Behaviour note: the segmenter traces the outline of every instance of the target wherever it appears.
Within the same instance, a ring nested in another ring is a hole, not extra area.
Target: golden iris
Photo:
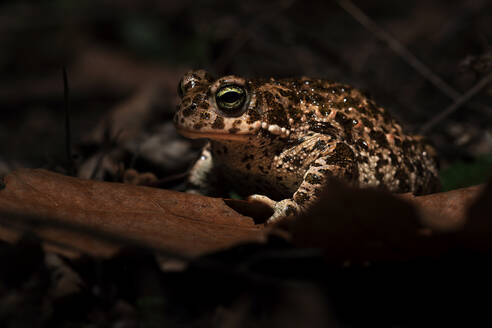
[[[240,86],[234,85],[227,85],[220,88],[216,93],[215,99],[218,106],[221,110],[228,111],[232,111],[237,110],[241,108],[245,102],[246,98],[246,92],[244,88]]]

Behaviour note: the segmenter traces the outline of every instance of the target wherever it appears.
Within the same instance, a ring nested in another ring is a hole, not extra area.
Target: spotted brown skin
[[[201,193],[220,196],[226,191],[232,189],[243,195],[262,194],[267,196],[254,195],[252,199],[266,203],[273,208],[274,213],[268,222],[273,222],[282,217],[302,211],[317,198],[327,178],[332,177],[340,178],[353,185],[363,187],[375,186],[385,188],[393,192],[409,192],[420,194],[434,192],[439,188],[436,157],[433,149],[422,137],[407,135],[388,112],[358,90],[347,85],[318,79],[247,79],[235,76],[226,76],[215,80],[206,71],[200,70],[186,73],[179,84],[181,102],[174,118],[176,129],[186,137],[211,139],[193,169],[189,179],[190,185]]]

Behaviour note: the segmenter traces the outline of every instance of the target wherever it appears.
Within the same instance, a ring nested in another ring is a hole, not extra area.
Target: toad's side
[[[188,72],[179,83],[181,103],[174,118],[175,125],[180,133],[189,138],[206,138],[210,140],[191,172],[189,182],[192,189],[207,195],[222,196],[231,189],[245,196],[254,194],[251,199],[269,204],[274,211],[269,224],[284,216],[295,214],[304,209],[318,197],[325,181],[330,177],[340,178],[355,186],[379,186],[395,192],[429,193],[438,190],[437,165],[434,151],[421,137],[406,135],[399,124],[392,119],[387,111],[377,105],[358,90],[349,86],[318,79],[246,79],[234,76],[227,76],[217,79],[212,78],[207,72],[201,70]]]

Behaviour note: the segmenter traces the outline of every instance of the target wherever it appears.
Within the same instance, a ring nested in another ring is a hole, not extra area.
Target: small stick
[[[380,27],[350,0],[336,0],[339,5],[363,26],[372,32],[380,39],[386,42],[390,48],[402,57],[405,61],[450,98],[454,100],[458,99],[462,95],[438,76],[427,66],[415,56],[400,42]]]
[[[391,49],[401,56],[406,62],[441,91],[455,102],[423,126],[420,131],[427,131],[438,122],[462,106],[482,88],[489,82],[482,80],[464,95],[457,91],[443,80],[421,61],[415,56],[400,42],[380,27],[368,16],[350,0],[336,0],[339,5],[356,20],[367,29],[375,34],[381,40],[385,41]],[[474,107],[478,107],[482,109],[488,109],[488,107],[476,103]]]
[[[468,101],[485,87],[492,81],[492,73],[489,73],[464,94],[460,97],[452,104],[429,121],[423,125],[419,131],[421,134],[425,134],[427,132],[438,123],[461,107],[464,104]]]
[[[72,153],[71,137],[70,116],[70,109],[69,94],[70,92],[67,75],[67,71],[64,65],[62,69],[63,73],[64,99],[65,119],[65,140],[66,152],[68,163],[68,169],[70,177],[75,175],[73,158]]]

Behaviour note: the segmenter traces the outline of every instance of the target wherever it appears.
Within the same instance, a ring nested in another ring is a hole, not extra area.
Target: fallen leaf
[[[4,187],[0,194],[0,238],[14,243],[25,230],[34,230],[48,243],[44,246],[68,256],[78,256],[81,252],[97,256],[110,256],[129,240],[186,256],[194,256],[230,247],[243,242],[265,240],[263,225],[256,224],[251,216],[259,223],[271,214],[269,210],[241,200],[226,200],[153,188],[116,183],[100,182],[69,177],[43,170],[22,169],[14,172],[4,178]],[[455,241],[450,239],[450,232],[461,231],[466,221],[467,209],[481,192],[482,187],[471,187],[448,192],[416,197],[409,195],[395,195],[371,189],[363,190],[341,186],[327,189],[318,204],[300,217],[287,229],[291,234],[273,230],[285,239],[293,238],[295,245],[328,249],[338,259],[351,259],[373,260],[379,258],[401,258],[441,253]],[[22,216],[33,216],[39,219],[34,227],[31,221],[26,223]],[[16,218],[9,218],[6,213],[16,214]],[[99,230],[110,235],[96,235]],[[105,238],[117,235],[124,239]]]
[[[187,256],[194,256],[228,247],[234,244],[247,241],[262,241],[263,237],[261,226],[255,225],[252,219],[239,214],[226,205],[222,199],[158,189],[117,183],[100,182],[69,177],[40,169],[21,169],[4,177],[4,187],[0,194],[0,239],[13,242],[17,240],[22,233],[14,226],[23,227],[22,215],[32,216],[51,220],[61,223],[57,226],[43,224],[42,219],[32,228],[44,240],[55,241],[58,246],[51,242],[48,248],[69,256],[79,256],[80,251],[96,256],[109,256],[115,253],[121,245],[87,233],[77,232],[77,229],[64,229],[63,224],[71,224],[128,238],[156,248],[163,249]],[[17,220],[8,217],[5,213],[16,213]]]
[[[280,226],[291,233],[293,243],[298,246],[323,249],[329,262],[341,264],[365,264],[375,261],[382,261],[408,260],[420,257],[433,257],[442,255],[452,248],[463,246],[463,232],[467,224],[467,213],[469,207],[479,195],[484,187],[476,186],[447,192],[415,197],[411,195],[397,195],[375,189],[358,189],[350,187],[338,181],[331,181],[316,204],[306,213],[297,218]],[[492,221],[488,220],[485,225],[492,229]],[[467,238],[474,238],[470,234]]]
[[[435,230],[444,231],[455,231],[462,228],[466,221],[468,209],[471,205],[484,189],[483,185],[468,187],[455,190],[421,196],[414,196],[410,194],[396,195],[411,202],[418,209],[421,219],[421,223],[425,226]]]
[[[476,251],[484,252],[488,252],[492,251],[492,181],[490,181],[486,186],[482,188],[482,192],[478,196],[471,206],[467,209],[468,221],[463,230],[461,237],[462,241],[467,247]]]

